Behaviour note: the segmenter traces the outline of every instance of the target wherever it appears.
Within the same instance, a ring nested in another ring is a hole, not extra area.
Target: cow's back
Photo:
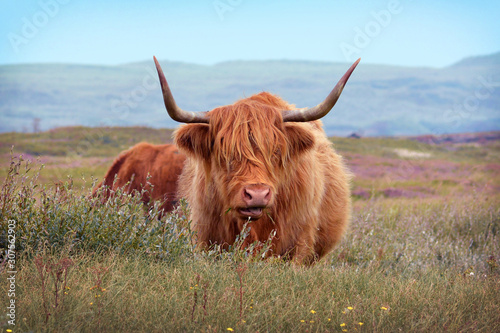
[[[185,155],[179,152],[176,146],[171,144],[155,145],[143,142],[136,145],[128,150],[121,153],[115,160],[105,176],[104,181],[95,188],[94,193],[103,185],[107,186],[106,192],[106,196],[110,195],[110,190],[115,190],[123,187],[126,193],[143,192],[142,199],[145,203],[154,200],[160,200],[165,201],[161,209],[167,212],[172,210],[177,200],[177,186],[178,178],[182,171],[185,159]]]
[[[318,133],[316,149],[315,152],[322,170],[322,176],[324,180],[324,191],[323,196],[320,201],[319,212],[319,231],[316,236],[315,247],[315,253],[320,258],[332,250],[336,244],[340,241],[349,223],[351,216],[351,199],[350,186],[352,175],[348,168],[346,167],[342,157],[333,149],[332,144],[324,133]]]

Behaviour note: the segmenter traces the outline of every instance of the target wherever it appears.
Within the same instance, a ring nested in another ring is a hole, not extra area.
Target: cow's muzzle
[[[264,208],[268,206],[272,198],[272,192],[270,187],[266,185],[258,184],[250,185],[244,187],[241,192],[241,198],[245,206],[238,209],[239,214],[244,218],[258,219],[262,216]]]

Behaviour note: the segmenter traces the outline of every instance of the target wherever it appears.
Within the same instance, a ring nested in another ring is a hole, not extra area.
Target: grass
[[[371,154],[344,153],[356,174],[355,187],[369,186],[371,178],[375,195],[355,198],[352,223],[345,238],[332,254],[313,267],[298,267],[277,259],[261,261],[234,247],[228,252],[213,251],[200,253],[192,249],[187,207],[184,203],[176,213],[156,219],[158,204],[146,207],[135,197],[120,193],[106,204],[89,197],[92,181],[87,169],[78,169],[85,176],[77,186],[69,180],[55,187],[41,175],[40,166],[15,159],[3,171],[6,176],[0,196],[0,245],[4,253],[9,245],[9,220],[15,220],[15,284],[16,326],[10,326],[6,311],[0,312],[0,330],[51,332],[115,332],[119,331],[184,332],[295,332],[441,332],[500,332],[500,196],[493,186],[499,181],[489,160],[455,161],[441,157],[427,160],[430,166],[405,178],[389,177],[380,183],[369,162],[363,170],[360,155],[367,161],[378,161],[380,170],[391,170],[401,159],[380,155],[375,151]],[[9,295],[10,262],[3,261],[0,273],[0,304],[6,307],[12,299]],[[381,195],[383,188],[410,188],[417,186],[427,189],[433,195],[413,197]],[[472,184],[462,182],[466,174],[473,180]],[[76,169],[74,165],[66,170],[70,174]]]
[[[4,162],[0,162],[0,177],[5,177],[8,169],[11,152],[14,146],[14,153],[22,153],[26,159],[39,160],[44,166],[40,173],[41,183],[46,184],[64,182],[70,178],[76,187],[80,187],[92,181],[92,177],[96,178],[103,176],[116,156],[121,152],[142,141],[158,144],[172,143],[172,129],[155,129],[143,127],[116,127],[94,128],[80,126],[59,128],[50,131],[39,133],[0,133],[0,155]]]
[[[500,158],[500,142],[496,141],[490,142],[479,146],[475,144],[439,144],[433,145],[420,142],[408,138],[380,137],[355,139],[336,137],[331,139],[337,149],[345,154],[355,155],[353,154],[368,155],[379,157],[398,158],[397,149],[403,149],[415,152],[431,154],[431,159],[444,160],[452,162],[460,162],[477,163],[478,161],[485,162],[498,162]],[[407,161],[412,160],[407,158]]]
[[[123,150],[141,141],[145,141],[156,144],[171,143],[173,130],[169,129],[154,129],[146,127],[98,127],[94,128],[79,126],[77,127],[63,127],[40,133],[0,133],[0,154],[9,154],[12,146],[15,146],[16,150],[25,154],[36,156],[53,156],[78,157],[107,157],[116,155]]]
[[[139,256],[126,257],[109,254],[101,256],[84,254],[71,256],[73,263],[64,294],[64,301],[46,323],[40,279],[35,279],[38,270],[33,262],[23,261],[18,275],[20,290],[18,328],[23,331],[147,331],[156,332],[205,331],[225,331],[228,327],[237,331],[302,332],[309,331],[322,332],[341,331],[342,322],[348,330],[387,331],[497,331],[499,327],[498,277],[465,276],[445,269],[419,269],[407,274],[373,265],[360,270],[350,266],[343,266],[333,269],[324,263],[311,269],[294,268],[280,263],[247,263],[243,278],[243,287],[241,292],[236,264],[226,261],[187,260],[185,264],[172,266]],[[48,298],[53,306],[54,292],[51,288]]]

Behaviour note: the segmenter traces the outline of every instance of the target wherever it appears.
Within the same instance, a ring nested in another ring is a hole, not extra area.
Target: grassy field
[[[355,174],[353,185],[353,217],[347,236],[332,254],[313,267],[297,267],[276,259],[261,262],[235,247],[227,252],[193,252],[186,204],[182,204],[175,214],[156,219],[158,205],[146,208],[134,197],[120,194],[103,206],[98,199],[89,197],[93,182],[102,176],[119,152],[142,140],[161,143],[170,141],[171,131],[142,128],[66,128],[35,134],[0,134],[1,175],[4,180],[0,200],[1,223],[0,244],[3,254],[10,244],[9,229],[15,237],[15,262],[3,261],[0,276],[0,326],[3,331],[64,332],[229,332],[500,332],[500,143],[496,141],[481,143],[428,145],[408,139],[387,138],[331,139]],[[22,154],[30,163],[10,155],[12,144],[16,155]],[[15,327],[12,323],[10,304],[15,304]]]

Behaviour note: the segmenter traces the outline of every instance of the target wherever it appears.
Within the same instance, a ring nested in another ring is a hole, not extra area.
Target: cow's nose
[[[248,207],[263,207],[267,206],[271,199],[271,190],[269,186],[258,184],[260,185],[250,185],[245,187],[242,192],[242,198],[245,203]]]

